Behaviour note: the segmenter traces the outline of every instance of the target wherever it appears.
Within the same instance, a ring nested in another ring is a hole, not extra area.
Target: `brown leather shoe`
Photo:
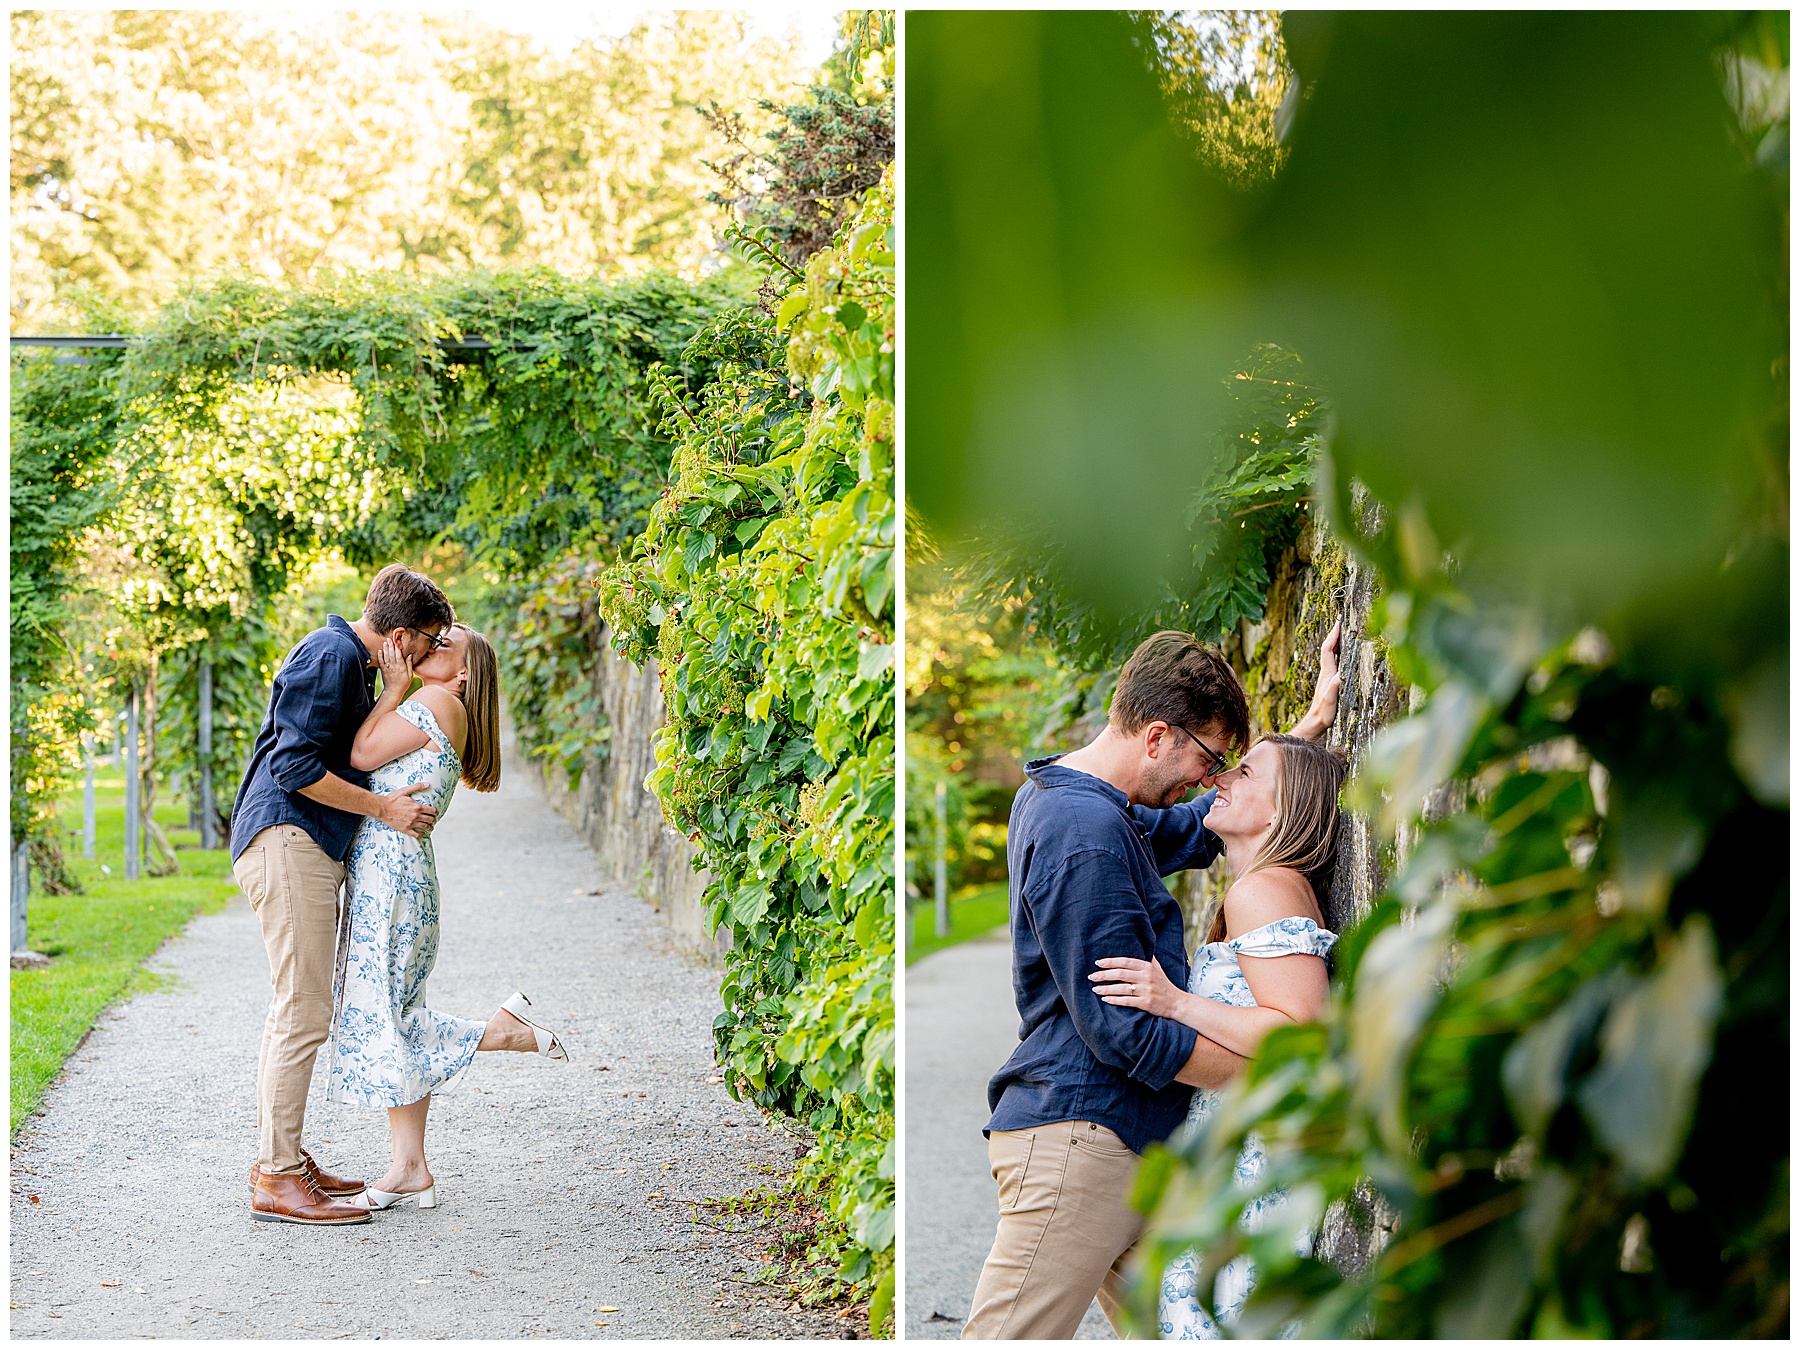
[[[335,1176],[324,1172],[303,1148],[300,1152],[302,1168],[318,1189],[328,1196],[350,1196],[361,1194],[366,1188],[363,1181]],[[250,1188],[254,1192],[259,1172],[259,1164],[253,1163],[250,1174]]]
[[[319,1189],[328,1196],[346,1196],[360,1194],[366,1189],[364,1181],[336,1176],[325,1172],[303,1148],[300,1153],[303,1166]]]
[[[338,1225],[368,1222],[371,1216],[370,1210],[328,1197],[313,1183],[305,1171],[291,1174],[262,1174],[258,1170],[251,1200],[251,1213],[254,1220],[287,1222],[314,1225]]]

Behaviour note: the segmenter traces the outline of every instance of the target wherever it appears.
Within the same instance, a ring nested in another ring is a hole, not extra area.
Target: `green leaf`
[[[1732,763],[1754,795],[1767,805],[1786,808],[1789,797],[1789,677],[1786,647],[1768,657],[1728,689],[1725,700],[1732,727],[1730,752]]]
[[[1592,1036],[1609,1006],[1629,983],[1621,971],[1609,970],[1582,985],[1555,1011],[1522,1034],[1508,1050],[1503,1063],[1503,1083],[1515,1117],[1526,1132],[1541,1139],[1555,1111],[1566,1098],[1571,1059],[1578,1045]]]
[[[801,286],[789,293],[782,303],[777,313],[776,320],[777,331],[785,331],[795,318],[808,309],[809,297],[805,287]]]
[[[1612,791],[1606,841],[1608,851],[1616,861],[1615,875],[1627,908],[1650,917],[1661,916],[1675,882],[1698,862],[1705,837],[1704,822],[1698,818],[1689,788],[1680,781],[1660,778],[1647,781],[1624,781]]]
[[[878,905],[866,902],[858,912],[853,929],[853,935],[858,945],[866,949],[872,948],[876,942],[881,913]]]
[[[883,549],[868,553],[862,563],[859,579],[869,613],[878,617],[882,615],[893,586],[893,549]]]
[[[894,644],[872,644],[862,652],[858,665],[858,679],[865,681],[873,681],[878,679],[892,667],[894,658]]]
[[[754,927],[767,913],[771,899],[770,888],[764,883],[749,883],[740,887],[732,894],[731,911],[734,922],[744,928]]]
[[[858,1237],[870,1250],[878,1252],[887,1250],[892,1244],[894,1228],[894,1209],[891,1204],[873,1209],[858,1227]]]
[[[1391,834],[1421,811],[1427,793],[1449,780],[1491,704],[1485,697],[1466,685],[1453,681],[1440,686],[1431,696],[1424,712],[1390,725],[1377,734],[1364,752],[1363,764],[1352,789],[1354,805],[1375,815],[1384,833]]]
[[[894,1299],[896,1275],[891,1269],[882,1277],[870,1299],[869,1311],[871,1335],[877,1338],[889,1333]]]
[[[1516,1214],[1491,1225],[1480,1237],[1465,1259],[1450,1266],[1440,1292],[1433,1333],[1438,1337],[1462,1340],[1510,1339],[1514,1334],[1531,1295],[1536,1266],[1522,1231],[1521,1219]]]
[[[1656,970],[1615,1001],[1602,1034],[1600,1064],[1578,1089],[1577,1099],[1600,1139],[1637,1181],[1648,1183],[1664,1178],[1676,1162],[1685,1141],[1699,1083],[1712,1054],[1714,1028],[1723,1002],[1723,978],[1718,968],[1711,926],[1703,915],[1692,914]]]
[[[1358,962],[1354,998],[1349,1011],[1350,1049],[1357,1076],[1352,1093],[1356,1102],[1375,1117],[1388,1148],[1404,1153],[1410,1143],[1401,1088],[1412,1049],[1443,992],[1438,984],[1456,915],[1452,902],[1440,900],[1422,909],[1413,923],[1388,927],[1372,940]]]

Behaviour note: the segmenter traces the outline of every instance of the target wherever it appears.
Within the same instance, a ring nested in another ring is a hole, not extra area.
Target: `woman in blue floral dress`
[[[1340,754],[1300,738],[1273,734],[1260,739],[1237,767],[1217,777],[1218,791],[1204,825],[1222,840],[1234,877],[1203,945],[1195,953],[1188,991],[1175,987],[1155,961],[1104,957],[1089,978],[1104,1001],[1173,1018],[1245,1058],[1253,1057],[1264,1035],[1279,1026],[1310,1022],[1322,1015],[1328,998],[1327,955],[1338,936],[1324,928],[1317,896],[1327,893],[1336,849],[1337,801],[1346,768]],[[1164,1269],[1158,1330],[1164,1339],[1218,1339],[1222,1332],[1212,1313],[1230,1325],[1254,1284],[1254,1268],[1247,1257],[1234,1258],[1219,1271],[1208,1300],[1199,1298],[1197,1254],[1188,1251]],[[1235,1174],[1241,1183],[1253,1182],[1265,1166],[1260,1142],[1253,1134],[1240,1154]],[[1278,1190],[1250,1204],[1242,1220],[1254,1232],[1285,1197]],[[1200,1088],[1190,1110],[1188,1128],[1193,1129],[1218,1105],[1219,1092]]]
[[[421,1208],[435,1205],[435,1188],[423,1152],[429,1098],[461,1075],[478,1050],[512,1050],[568,1058],[558,1038],[529,1020],[529,1002],[516,993],[485,1023],[433,1010],[425,1005],[425,987],[439,949],[439,890],[430,835],[414,840],[369,817],[362,821],[346,859],[348,896],[340,940],[328,1094],[336,1102],[387,1109],[394,1150],[390,1169],[356,1202],[382,1209],[410,1196]],[[480,792],[498,788],[500,769],[497,663],[492,648],[480,634],[459,622],[415,668],[390,641],[379,654],[383,691],[354,740],[352,766],[372,772],[371,790],[387,794],[425,782],[418,799],[435,807],[440,824],[459,780]],[[414,674],[422,686],[407,699]]]

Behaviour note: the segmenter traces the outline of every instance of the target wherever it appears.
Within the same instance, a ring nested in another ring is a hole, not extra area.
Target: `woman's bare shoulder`
[[[1231,931],[1237,933],[1248,932],[1285,918],[1307,918],[1322,923],[1322,916],[1311,885],[1299,872],[1287,867],[1265,867],[1252,872],[1233,883],[1225,898]]]
[[[454,734],[466,724],[466,714],[463,704],[449,689],[425,684],[411,695],[411,699],[431,712],[445,732]]]

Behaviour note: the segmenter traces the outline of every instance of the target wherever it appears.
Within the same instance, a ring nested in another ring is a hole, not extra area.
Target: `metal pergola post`
[[[198,717],[199,799],[201,848],[209,850],[217,847],[216,815],[214,805],[211,757],[213,736],[213,668],[210,657],[202,657],[199,668]]]
[[[135,684],[128,695],[124,752],[125,762],[125,830],[123,875],[125,880],[135,880],[139,878],[141,841],[139,762],[139,724],[141,691]]]
[[[10,952],[21,956],[28,951],[27,926],[27,914],[29,883],[29,848],[27,840],[18,840],[12,850]]]
[[[934,800],[935,830],[934,880],[936,919],[935,931],[938,937],[947,937],[952,932],[947,884],[946,838],[947,832],[946,809],[946,784],[940,780],[935,786]]]
[[[84,857],[91,860],[95,857],[96,837],[96,793],[94,748],[91,738],[83,736],[84,766],[83,817],[82,837]]]

